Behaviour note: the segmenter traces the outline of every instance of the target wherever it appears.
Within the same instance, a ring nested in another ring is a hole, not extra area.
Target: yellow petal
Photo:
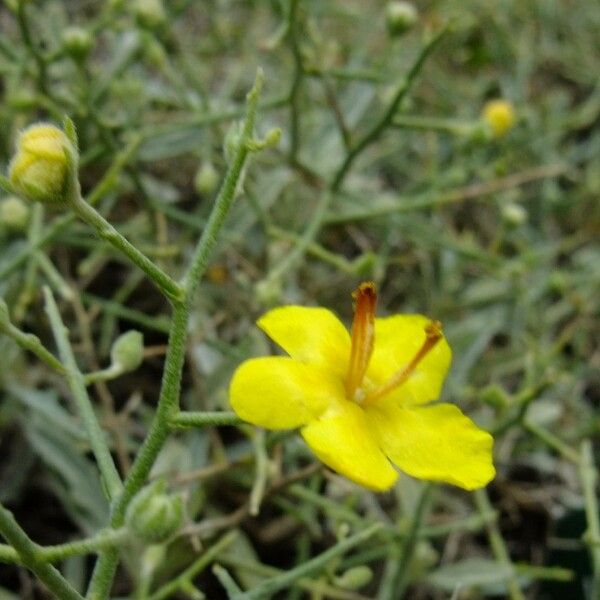
[[[389,489],[397,479],[397,473],[378,445],[369,428],[364,411],[357,404],[341,399],[319,418],[311,422],[301,430],[302,436],[319,459],[331,468],[354,482],[371,489],[379,491]]]
[[[350,337],[346,328],[332,312],[324,308],[295,306],[286,306],[271,310],[258,320],[257,325],[292,357],[303,362],[313,363],[324,367],[341,377],[345,377],[350,353]]]
[[[367,374],[370,385],[374,387],[382,385],[398,371],[408,364],[422,346],[426,338],[425,328],[432,320],[422,315],[397,315],[385,318],[375,319],[375,346]],[[451,361],[451,351],[446,339],[442,338],[418,365],[408,380],[387,396],[386,400],[391,398],[403,405],[423,404],[438,398]]]
[[[246,361],[240,365],[234,374],[230,385],[229,398],[231,406],[238,416],[244,420],[259,426],[271,429],[291,429],[305,424],[319,415],[339,397],[343,396],[344,390],[342,381],[317,367],[305,364],[287,357],[263,357]]]
[[[490,434],[480,429],[453,404],[441,404],[427,407],[401,408],[389,403],[375,405],[366,410],[367,418],[382,448],[389,458],[403,471],[417,478],[446,482],[470,490],[482,487],[494,478],[495,470],[492,461],[492,451],[493,439]]]

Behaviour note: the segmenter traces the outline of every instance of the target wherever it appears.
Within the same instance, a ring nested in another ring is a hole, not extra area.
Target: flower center
[[[443,337],[440,321],[431,321],[425,328],[426,337],[422,345],[409,362],[395,373],[388,381],[368,393],[361,387],[373,352],[375,339],[375,314],[377,295],[374,283],[367,282],[361,284],[352,295],[355,301],[354,310],[354,316],[351,332],[351,348],[349,366],[346,381],[346,390],[347,398],[356,402],[364,407],[371,405],[400,386],[408,380],[422,361]]]

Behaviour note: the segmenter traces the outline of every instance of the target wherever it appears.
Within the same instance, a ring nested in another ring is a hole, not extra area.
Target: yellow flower
[[[486,103],[483,109],[483,118],[490,128],[494,137],[502,137],[514,126],[516,119],[515,111],[511,102],[501,99],[496,99]]]
[[[469,490],[485,486],[495,475],[492,459],[492,436],[480,429],[455,406],[450,404],[427,405],[438,397],[451,360],[451,352],[438,323],[420,315],[398,315],[375,319],[376,291],[373,283],[362,283],[354,294],[355,312],[351,335],[333,313],[323,308],[287,306],[271,310],[258,321],[258,326],[288,353],[290,357],[274,356],[251,359],[243,363],[234,374],[230,388],[230,402],[234,411],[245,421],[270,429],[287,429],[300,427],[303,438],[323,463],[353,481],[373,490],[388,490],[399,476],[394,466],[417,478],[447,482]]]

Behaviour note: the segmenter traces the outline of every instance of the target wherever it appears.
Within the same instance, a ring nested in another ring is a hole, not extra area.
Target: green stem
[[[254,86],[247,96],[247,115],[242,130],[239,143],[220,190],[209,218],[198,243],[188,271],[183,282],[185,286],[187,299],[191,300],[206,269],[208,261],[216,243],[218,234],[235,198],[237,185],[249,152],[248,145],[252,138],[258,102],[264,81],[264,73],[259,69]]]
[[[26,533],[17,523],[12,513],[0,504],[0,531],[9,544],[15,549],[22,563],[33,572],[55,597],[61,600],[83,600],[82,596],[67,582],[57,569],[43,560],[40,555],[38,546],[30,539]]]
[[[253,88],[247,96],[247,114],[238,145],[206,226],[199,241],[190,266],[183,280],[184,292],[183,301],[174,301],[172,320],[158,406],[148,433],[125,481],[123,491],[111,508],[110,527],[115,528],[123,527],[126,508],[133,497],[143,485],[171,429],[171,423],[178,413],[182,370],[184,365],[190,307],[195,293],[205,269],[228,211],[234,200],[237,187],[248,153],[248,146],[253,132],[257,106],[264,76],[259,70]],[[119,559],[118,549],[111,549],[101,555],[95,567],[87,594],[88,600],[105,600],[109,593]]]
[[[143,485],[169,433],[169,422],[176,412],[180,393],[180,383],[185,355],[185,346],[187,334],[188,312],[188,304],[176,303],[174,307],[171,329],[157,409],[148,433],[125,480],[123,491],[111,508],[110,527],[119,528],[124,525],[126,508],[133,497]],[[115,548],[108,550],[99,557],[88,589],[87,598],[91,600],[105,600],[108,596],[119,558],[119,551]]]
[[[289,95],[290,109],[290,148],[289,153],[290,161],[293,165],[297,158],[300,142],[299,130],[300,132],[299,119],[300,112],[299,107],[299,99],[300,88],[303,76],[303,70],[302,57],[299,46],[298,39],[298,0],[289,0],[288,17],[288,25],[287,30],[294,63],[293,79]]]
[[[551,448],[555,450],[562,455],[562,456],[576,464],[580,462],[580,456],[577,451],[570,447],[557,436],[549,431],[525,418],[522,422],[524,428]]]
[[[79,217],[93,228],[99,236],[107,241],[126,256],[143,271],[164,294],[174,302],[182,301],[184,294],[183,289],[161,269],[134,246],[121,234],[101,215],[76,192],[71,200],[69,205]]]
[[[207,550],[179,575],[168,583],[163,586],[149,597],[148,600],[165,600],[173,595],[189,582],[190,582],[224,550],[234,541],[238,534],[236,531],[232,531],[225,535],[217,542]]]
[[[67,330],[62,321],[57,305],[49,288],[44,286],[44,293],[46,308],[50,323],[59,351],[60,356],[65,369],[65,375],[85,428],[105,486],[110,500],[118,495],[122,488],[121,480],[110,452],[104,433],[99,424],[90,399],[87,393],[84,378],[77,365],[68,337]]]
[[[175,415],[170,422],[171,427],[180,428],[215,426],[224,425],[222,426],[237,425],[244,423],[235,413],[221,411],[207,412],[182,411]]]
[[[472,123],[458,121],[451,119],[443,119],[432,117],[427,117],[411,115],[404,115],[400,114],[393,117],[392,123],[393,127],[443,132],[458,135],[463,135],[469,132],[472,128]]]
[[[294,590],[305,591],[313,595],[300,595],[301,598],[315,598],[318,594],[326,598],[333,600],[366,600],[365,596],[359,596],[353,592],[340,589],[324,582],[307,578],[301,578],[293,581]],[[264,577],[276,577],[281,575],[284,571],[264,564],[259,562],[248,560],[230,554],[219,558],[220,562],[229,565],[237,571],[243,571]]]
[[[25,10],[26,2],[20,1],[17,4],[17,19],[20,31],[25,45],[35,60],[37,67],[37,80],[40,91],[45,95],[48,93],[46,63],[44,58],[37,47],[33,42]]]
[[[29,257],[33,253],[52,241],[74,221],[77,217],[72,213],[68,213],[55,219],[52,223],[40,237],[16,254],[0,268],[0,280],[5,278],[20,267]],[[87,199],[89,204],[94,205],[103,197],[116,187],[119,175],[127,164],[132,158],[140,142],[139,137],[135,137],[123,152],[119,153],[102,178],[89,194]]]
[[[444,36],[448,28],[443,28],[424,46],[412,67],[402,82],[398,85],[392,100],[387,109],[379,119],[355,145],[351,149],[348,153],[333,179],[329,189],[335,192],[339,190],[349,170],[356,159],[364,150],[376,140],[379,136],[390,124],[402,101],[410,90],[417,76],[421,71],[426,60]]]
[[[598,479],[598,472],[594,464],[592,449],[592,445],[590,440],[583,440],[580,451],[581,455],[579,471],[581,481],[584,495],[586,517],[587,519],[587,530],[584,534],[583,539],[589,550],[593,577],[591,598],[600,598],[600,512],[596,490]]]
[[[495,520],[488,520],[486,526],[488,538],[493,554],[497,561],[513,569],[514,569],[510,556],[502,536]],[[493,509],[486,491],[483,487],[482,489],[475,490],[474,495],[475,503],[481,515],[492,513]],[[513,575],[507,581],[509,595],[512,600],[525,600],[525,597],[520,588],[517,578]]]
[[[0,333],[3,333],[12,339],[22,348],[35,354],[40,360],[59,373],[64,374],[65,369],[62,363],[49,351],[45,348],[39,338],[33,334],[24,332],[7,320],[0,319]],[[0,299],[0,303],[4,305],[4,301]]]
[[[104,369],[88,373],[84,375],[84,381],[86,386],[88,386],[99,382],[103,382],[110,381],[118,377],[124,373],[123,369],[118,365],[111,365]]]
[[[383,524],[377,523],[341,541],[332,547],[308,561],[290,570],[260,584],[251,590],[233,597],[232,600],[260,600],[266,598],[305,577],[321,571],[326,568],[329,562],[333,559],[343,555],[349,550],[363,543],[381,530]]]
[[[70,557],[94,553],[112,547],[117,546],[128,540],[130,534],[128,530],[124,528],[116,530],[109,530],[102,532],[91,538],[84,539],[58,545],[39,547],[37,552],[41,561],[49,563],[58,562]],[[6,545],[0,545],[0,562],[20,564],[22,561],[17,551],[12,546]]]
[[[377,139],[382,132],[390,123],[399,105],[411,88],[425,61],[446,32],[445,28],[431,39],[422,50],[413,66],[403,81],[398,87],[392,101],[383,115],[371,128],[350,150],[326,189],[322,193],[308,226],[292,250],[270,272],[265,281],[266,286],[280,279],[294,265],[299,261],[316,238],[321,228],[334,195],[341,187],[347,174],[355,160],[367,147]]]
[[[402,544],[400,559],[398,561],[392,554],[387,572],[378,594],[378,600],[392,600],[403,598],[406,590],[410,582],[409,577],[410,567],[419,535],[420,530],[428,503],[433,487],[431,483],[427,482],[422,490],[416,509],[411,521],[410,528]]]

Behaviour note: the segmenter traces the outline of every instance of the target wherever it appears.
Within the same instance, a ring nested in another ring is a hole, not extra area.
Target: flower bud
[[[203,196],[209,196],[213,194],[219,182],[219,175],[211,162],[208,161],[203,163],[196,173],[194,180],[194,186],[196,191]]]
[[[65,202],[69,179],[69,173],[70,163],[75,153],[73,146],[63,131],[53,125],[46,123],[39,123],[30,126],[21,133],[16,144],[16,153],[9,166],[9,178],[16,191],[26,199],[54,205],[59,205]]]
[[[166,484],[163,480],[159,480],[142,489],[132,500],[126,512],[126,524],[135,535],[145,542],[154,544],[163,542],[179,530],[184,520],[184,505],[182,496],[171,496],[166,493]]]
[[[339,576],[335,578],[335,584],[340,587],[347,590],[358,590],[370,582],[373,576],[372,569],[365,565],[361,565],[349,569]]]
[[[62,43],[65,50],[70,56],[76,60],[84,59],[89,53],[92,47],[93,41],[92,37],[86,29],[80,27],[72,26],[64,29],[62,33]]]
[[[14,196],[8,196],[0,205],[0,225],[3,225],[12,230],[21,231],[25,229],[29,219],[30,210],[26,203]]]
[[[263,306],[271,306],[279,302],[280,302],[283,292],[281,280],[279,278],[273,279],[267,277],[256,284],[254,291],[256,300]]]
[[[484,121],[490,129],[494,137],[498,138],[503,136],[514,126],[516,119],[515,111],[512,103],[501,99],[496,99],[486,103],[482,112],[482,116]]]
[[[144,345],[142,332],[131,330],[121,335],[120,335],[114,343],[111,349],[111,358],[112,364],[119,367],[122,372],[129,372],[133,371],[139,367],[143,360]]]
[[[418,20],[418,13],[414,6],[408,2],[396,0],[387,3],[385,11],[386,21],[389,34],[392,36],[401,36],[414,26]]]
[[[153,30],[159,28],[165,24],[167,20],[167,18],[162,0],[136,0],[133,7],[134,13],[139,24],[143,27]]]
[[[527,210],[519,204],[512,202],[503,205],[501,209],[501,213],[504,220],[508,225],[516,227],[524,224],[527,222],[528,216]]]

